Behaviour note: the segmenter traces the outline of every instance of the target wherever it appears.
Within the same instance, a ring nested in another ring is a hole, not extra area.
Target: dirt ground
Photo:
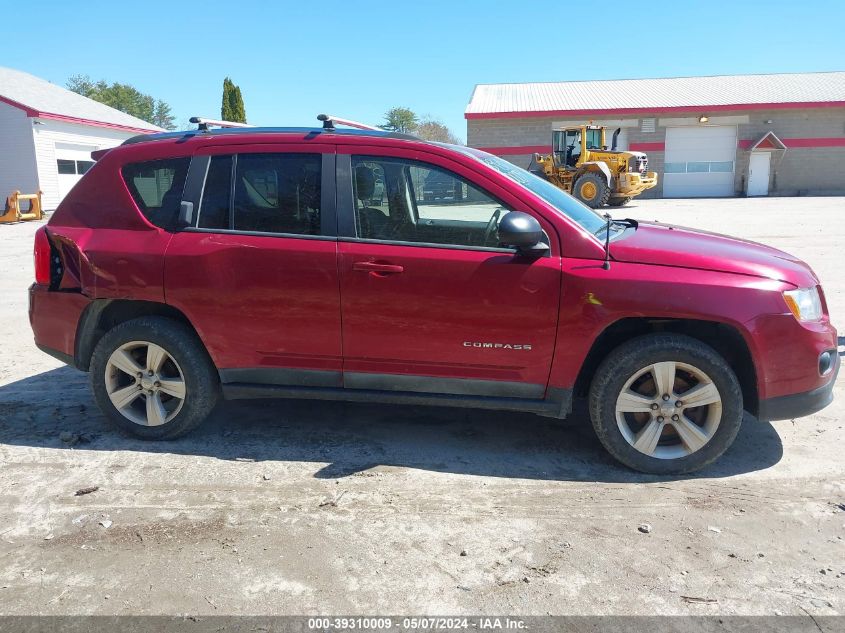
[[[616,465],[596,441],[583,413],[563,424],[531,415],[433,408],[280,401],[223,403],[206,426],[186,438],[170,443],[146,443],[127,438],[108,427],[93,402],[85,376],[36,350],[27,318],[27,288],[32,277],[31,245],[36,223],[0,226],[0,565],[0,613],[7,614],[695,614],[845,614],[845,379],[840,379],[834,404],[813,417],[767,424],[747,416],[735,446],[713,467],[693,477],[663,479],[637,474]],[[821,277],[836,324],[845,329],[844,198],[778,198],[753,200],[641,201],[614,213],[728,232],[783,248],[806,259]],[[75,497],[75,490],[95,486],[98,491]],[[637,531],[643,522],[653,526],[650,534]]]

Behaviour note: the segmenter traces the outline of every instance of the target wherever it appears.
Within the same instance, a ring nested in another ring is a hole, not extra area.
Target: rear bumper
[[[841,364],[841,360],[838,353],[835,358],[835,365],[830,373],[828,382],[812,390],[801,393],[770,398],[760,400],[757,418],[762,421],[768,421],[792,419],[809,415],[823,409],[833,401],[833,389]]]
[[[75,292],[51,291],[44,285],[32,284],[29,290],[29,317],[34,336],[36,346],[43,351],[75,367],[75,349],[77,330],[81,315],[91,301],[83,295]]]
[[[58,350],[50,348],[40,344],[36,343],[36,347],[41,351],[72,367],[76,367],[77,365],[73,356],[64,353]]]

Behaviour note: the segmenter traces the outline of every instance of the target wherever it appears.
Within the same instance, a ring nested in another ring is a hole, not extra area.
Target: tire
[[[605,178],[601,175],[594,172],[587,172],[580,176],[575,183],[573,187],[573,195],[581,201],[593,208],[600,208],[608,202],[610,194],[610,189]]]
[[[159,317],[140,317],[120,324],[108,331],[96,345],[91,361],[90,378],[95,400],[109,421],[124,432],[144,440],[168,440],[177,438],[196,428],[213,410],[219,395],[219,377],[210,357],[196,334],[187,326],[171,319]],[[155,367],[154,373],[149,375],[150,367]],[[127,403],[119,408],[115,403]]]
[[[623,198],[612,198],[608,200],[608,206],[615,207],[621,207],[625,205],[632,200],[632,197],[625,197]]]
[[[742,392],[736,375],[724,359],[708,345],[686,335],[663,333],[637,337],[613,350],[600,364],[591,383],[589,398],[590,417],[597,436],[606,449],[619,461],[633,469],[650,474],[675,475],[696,471],[713,462],[729,448],[739,431],[743,414]],[[658,390],[661,382],[668,383],[671,374],[672,395],[666,402]],[[714,399],[719,401],[696,407],[689,403]],[[628,383],[635,396],[620,397],[628,392]],[[620,412],[633,408],[637,412]],[[686,395],[690,400],[682,402]]]

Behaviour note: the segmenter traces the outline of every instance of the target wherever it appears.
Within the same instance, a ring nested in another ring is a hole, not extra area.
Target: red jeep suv
[[[612,455],[633,469],[660,474],[688,473],[713,461],[732,444],[746,409],[762,421],[809,415],[830,403],[839,363],[837,339],[817,277],[806,264],[787,254],[753,242],[668,225],[605,218],[540,178],[484,152],[393,133],[337,129],[330,125],[321,129],[268,128],[208,129],[134,137],[115,149],[93,153],[97,162],[71,191],[35,238],[36,280],[30,290],[30,320],[40,349],[91,375],[94,396],[106,416],[120,428],[144,439],[171,439],[192,430],[211,412],[218,398],[288,397],[503,409],[564,418],[576,398],[586,398],[596,435]]]

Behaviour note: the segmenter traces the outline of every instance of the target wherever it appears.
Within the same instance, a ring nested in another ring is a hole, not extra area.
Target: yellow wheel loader
[[[655,186],[658,181],[657,172],[647,172],[648,160],[644,152],[616,150],[617,141],[621,128],[613,132],[611,149],[607,150],[605,126],[585,125],[554,132],[552,155],[534,154],[529,170],[576,197],[590,207],[599,208],[606,204],[612,206],[622,206],[642,192]]]

